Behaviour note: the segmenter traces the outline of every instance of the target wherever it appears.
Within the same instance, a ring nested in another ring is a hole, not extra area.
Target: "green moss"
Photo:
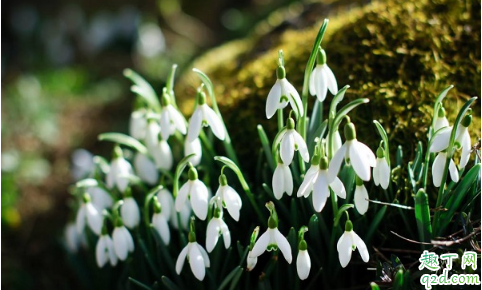
[[[358,137],[374,149],[380,141],[371,120],[379,120],[386,129],[393,144],[393,150],[399,143],[409,152],[414,149],[415,139],[426,140],[427,125],[431,120],[433,103],[438,93],[451,84],[455,85],[444,102],[449,121],[453,122],[458,110],[469,97],[480,94],[480,1],[436,0],[423,0],[415,2],[400,0],[391,0],[369,4],[362,8],[356,8],[330,16],[330,23],[322,45],[326,51],[329,65],[337,78],[339,87],[350,84],[344,103],[356,98],[370,98],[370,103],[350,114],[358,129]],[[281,32],[276,29],[264,34],[256,34],[246,39],[230,43],[207,53],[192,65],[208,73],[214,83],[220,107],[235,145],[241,156],[253,155],[252,149],[258,144],[256,124],[261,123],[273,138],[276,128],[276,121],[266,121],[264,110],[267,95],[276,78],[275,74],[278,49],[283,49],[285,57],[287,78],[301,92],[304,69],[323,15],[316,22],[305,29],[285,29]],[[194,96],[194,76],[183,76],[177,88],[179,96]],[[474,108],[473,132],[480,132],[480,105],[476,104]],[[192,102],[181,103],[182,110],[189,115],[192,111]],[[248,161],[245,166],[252,168],[257,158],[241,158]],[[404,146],[405,140],[410,140],[410,144]]]

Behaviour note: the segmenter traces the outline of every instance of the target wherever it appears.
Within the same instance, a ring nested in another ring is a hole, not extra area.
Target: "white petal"
[[[171,124],[169,110],[168,112],[167,108],[163,108],[161,113],[160,126],[160,133],[162,137],[162,139],[167,140],[171,134]]]
[[[317,66],[316,71],[315,92],[316,90],[317,97],[320,102],[322,102],[325,100],[328,88],[327,85],[328,78],[327,77],[324,70],[323,70],[322,66]]]
[[[306,173],[303,181],[299,188],[297,193],[297,197],[305,196],[306,198],[312,190],[312,186],[314,181],[317,176],[319,168],[317,165],[311,165],[311,166]]]
[[[103,223],[103,218],[102,214],[98,212],[98,211],[93,205],[91,202],[89,202],[85,204],[85,214],[87,218],[87,222],[89,226],[94,233],[100,236]]]
[[[210,266],[210,262],[208,254],[204,248],[200,245],[197,242],[196,244],[200,252],[202,257],[203,257],[204,264],[206,268],[209,268]]]
[[[328,181],[326,180],[326,176],[323,174],[319,174],[313,186],[313,196],[312,194],[313,202],[313,206],[315,210],[315,211],[319,212],[323,209],[330,194],[329,190]]]
[[[112,239],[108,236],[106,236],[106,240],[108,256],[109,256],[110,264],[113,266],[117,265],[118,259],[115,253],[114,246]]]
[[[352,239],[348,232],[344,232],[344,233],[340,238],[337,244],[337,249],[339,256],[339,260],[342,267],[344,268],[347,266],[351,259],[352,251],[352,243],[353,245]]]
[[[142,180],[151,186],[156,184],[158,180],[159,176],[155,163],[148,157],[145,155],[140,153],[136,153],[136,155],[134,159],[134,166],[137,174],[140,178]]]
[[[359,145],[360,143],[355,140],[354,139],[349,147],[349,154],[350,162],[356,174],[364,181],[369,181],[370,179],[371,174],[370,170],[370,166],[367,159],[363,155]]]
[[[441,117],[443,118],[437,117],[435,122],[434,125],[434,130],[435,132],[440,129],[444,127],[448,127],[449,125],[449,123],[446,117]]]
[[[187,139],[184,144],[184,155],[187,156],[194,153],[195,155],[188,160],[194,165],[192,166],[196,166],[200,163],[202,155],[202,149],[201,144],[199,138],[196,138],[194,141],[190,142]]]
[[[328,172],[328,181],[329,183],[333,182],[336,177],[338,174],[341,167],[341,165],[345,157],[345,154],[347,149],[347,145],[345,143],[334,155],[330,162]]]
[[[154,149],[157,145],[159,140],[160,127],[159,124],[155,121],[150,120],[148,125],[147,128],[145,141],[147,148],[151,151],[156,150]]]
[[[377,167],[380,167],[379,172],[380,179],[380,183],[383,189],[387,189],[389,185],[390,177],[390,169],[388,165],[387,161],[384,157],[380,164],[377,165]]]
[[[161,214],[168,220],[170,219],[172,211],[173,208],[174,210],[174,200],[171,192],[164,188],[157,193],[157,197],[159,201],[161,204],[162,210]]]
[[[223,188],[223,198],[228,212],[234,220],[239,221],[240,211],[241,205],[242,207],[242,202],[240,197],[236,191],[231,187],[229,185],[225,185],[227,186]]]
[[[293,130],[288,130],[281,140],[280,153],[281,158],[284,164],[288,166],[290,165],[293,159],[295,147],[294,146]]]
[[[342,146],[342,142],[341,137],[339,131],[336,131],[334,134],[333,144],[333,148],[334,152],[337,152]]]
[[[471,140],[468,131],[466,131],[461,141],[462,151],[459,164],[461,168],[464,168],[467,164],[470,157],[471,145]]]
[[[307,146],[304,140],[298,132],[294,131],[293,134],[294,139],[296,146],[297,144],[297,149],[299,152],[303,160],[307,163],[309,162],[309,155],[308,151]]]
[[[314,96],[316,95],[315,84],[315,74],[316,68],[311,72],[309,82],[309,89],[310,95]]]
[[[449,165],[449,169],[450,175],[452,180],[457,183],[459,181],[459,177],[458,170],[453,160],[451,158]]]
[[[221,221],[221,231],[223,236],[225,248],[228,249],[231,244],[231,239],[230,232],[226,224],[222,219]]]
[[[177,212],[180,212],[182,209],[185,203],[192,186],[193,183],[191,181],[187,181],[180,189],[176,198],[175,203],[175,208]]]
[[[157,146],[156,147],[155,151],[151,152],[154,158],[157,167],[161,169],[168,170],[172,168],[173,163],[173,159],[172,152],[169,145],[166,140],[160,140]]]
[[[118,167],[117,168],[117,174],[114,178],[117,185],[118,190],[123,193],[127,187],[129,182],[127,176],[133,174],[133,170],[131,165],[128,161],[123,158],[119,158],[115,160]]]
[[[274,234],[276,242],[278,246],[284,257],[289,264],[291,264],[292,260],[291,246],[290,245],[286,238],[281,234],[277,228],[275,229],[270,229],[267,231],[271,230],[274,231]]]
[[[287,94],[288,99],[289,97],[289,102],[293,110],[297,111],[295,110],[298,108],[300,115],[300,117],[304,115],[304,110],[302,102],[299,94],[292,84],[288,82],[286,78],[282,80],[281,80]]]
[[[164,243],[164,244],[168,245],[170,241],[170,233],[168,224],[166,219],[164,215],[155,213],[153,216],[152,220],[152,224],[159,234]]]
[[[197,138],[199,137],[200,129],[201,131],[202,121],[202,111],[199,105],[193,114],[189,122],[188,128],[187,139],[188,142],[192,142]]]
[[[167,111],[168,110],[172,121],[175,127],[181,134],[185,135],[186,133],[186,127],[185,123],[184,118],[179,111],[176,110],[172,105],[168,105],[167,107]]]
[[[283,165],[279,163],[275,170],[272,179],[273,192],[276,199],[281,199],[284,191],[284,182],[283,169]]]
[[[366,245],[362,239],[353,231],[352,232],[352,236],[353,242],[356,246],[364,262],[368,262],[369,260],[369,254]]]
[[[346,191],[344,185],[338,177],[337,176],[333,182],[329,184],[329,186],[338,197],[345,199],[346,197]]]
[[[278,105],[280,101],[281,93],[281,87],[280,82],[278,79],[271,89],[269,93],[267,98],[266,109],[266,115],[267,119],[270,119],[276,112],[278,108]]]
[[[377,158],[377,164],[373,169],[373,180],[375,185],[378,186],[380,183],[380,176],[381,160],[385,158]]]
[[[290,170],[289,166],[283,166],[283,170],[284,186],[284,191],[290,196],[292,195],[293,189],[293,181],[292,174]]]
[[[96,247],[96,261],[99,268],[101,268],[107,263],[108,259],[107,246],[105,238],[105,236],[101,236],[98,240]]]
[[[214,248],[218,241],[220,229],[219,219],[217,218],[212,218],[209,222],[207,227],[206,234],[206,250],[210,253],[212,252]]]
[[[120,228],[123,236],[126,242],[127,246],[128,253],[129,252],[133,252],[134,250],[134,243],[131,235],[127,228],[124,226]]]
[[[204,220],[206,219],[208,208],[208,191],[205,185],[201,181],[197,180],[195,180],[193,185],[191,189],[190,196],[191,205],[194,212],[199,219]]]
[[[188,249],[189,245],[186,245],[183,249],[179,255],[177,260],[176,263],[176,273],[179,274],[181,273],[184,263],[185,262],[188,251]]]
[[[129,125],[129,134],[134,138],[140,140],[144,139],[147,125],[147,121],[144,116],[144,112],[142,111],[135,111],[131,113]]]
[[[204,279],[205,273],[205,265],[200,251],[198,247],[196,242],[192,243],[189,243],[189,248],[188,252],[189,258],[189,263],[192,271],[194,275],[197,279],[201,281]]]
[[[123,261],[127,258],[129,250],[128,249],[128,242],[125,237],[124,232],[121,230],[125,227],[116,227],[113,233],[113,237],[114,249],[117,256],[121,261]]]
[[[375,167],[376,165],[376,157],[372,150],[366,145],[364,143],[358,142],[357,142],[357,151],[358,149],[361,153],[366,159],[367,160],[370,167]]]
[[[109,189],[113,189],[116,184],[116,176],[118,175],[117,168],[118,167],[117,162],[114,161],[117,159],[113,159],[115,160],[112,160],[110,166],[109,171],[106,176],[106,184]]]
[[[301,280],[305,280],[309,275],[309,274],[311,267],[311,260],[307,250],[300,250],[297,257],[297,263],[296,261],[297,267],[297,271],[298,275]]]
[[[76,217],[76,229],[79,234],[81,234],[84,230],[85,226],[85,222],[86,218],[85,213],[86,209],[85,208],[85,204],[82,204],[80,208],[78,210]]]
[[[260,237],[256,242],[253,248],[250,253],[250,257],[254,258],[259,256],[265,252],[270,241],[270,239],[269,230],[268,230],[260,236]]]
[[[210,126],[213,133],[218,139],[223,140],[225,139],[225,130],[222,122],[218,115],[206,104],[203,105],[204,118],[209,125]]]
[[[368,193],[364,185],[359,186],[357,185],[355,189],[354,198],[355,207],[360,214],[363,215],[367,212],[369,204],[368,197],[369,199]]]
[[[97,208],[99,212],[103,212],[101,211],[106,208],[110,208],[113,204],[113,202],[112,198],[107,191],[106,192],[103,188],[97,187],[88,187],[87,191],[91,197],[91,201],[93,205]]]
[[[338,93],[338,88],[336,79],[332,71],[327,64],[325,64],[324,71],[325,71],[325,75],[327,79],[327,85],[331,93],[331,94],[336,95],[337,91]]]
[[[447,148],[449,143],[450,137],[452,131],[452,127],[443,127],[445,128],[439,130],[440,134],[439,132],[435,137],[433,137],[432,143],[430,147],[430,152],[439,152],[446,149]]]
[[[138,206],[136,202],[132,197],[127,197],[129,198],[124,199],[124,203],[121,208],[121,216],[124,223],[129,229],[133,229],[138,226],[138,225],[140,221],[140,211]]]
[[[68,250],[72,253],[77,253],[79,247],[80,241],[79,235],[77,231],[76,224],[74,223],[69,223],[66,227],[64,236],[65,240]]]
[[[249,251],[247,259],[247,271],[250,271],[256,266],[257,262],[257,257],[252,257],[251,255],[251,251]]]
[[[442,152],[440,152],[435,158],[432,167],[432,172],[433,182],[435,187],[440,187],[444,170],[445,166],[446,158],[446,153]]]

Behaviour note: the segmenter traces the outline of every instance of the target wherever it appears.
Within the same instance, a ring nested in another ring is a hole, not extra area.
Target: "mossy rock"
[[[401,144],[408,153],[414,152],[415,140],[426,140],[427,127],[431,120],[433,103],[437,95],[450,84],[455,85],[443,103],[451,123],[465,101],[472,96],[480,96],[480,1],[434,0],[407,1],[403,0],[388,0],[348,9],[344,2],[310,4],[303,6],[296,5],[275,13],[264,23],[259,25],[249,38],[232,42],[208,52],[193,63],[193,67],[201,69],[210,77],[214,84],[218,102],[235,147],[241,156],[245,168],[253,169],[257,159],[257,153],[252,150],[259,147],[256,125],[262,124],[272,139],[276,131],[276,120],[266,120],[264,111],[267,95],[276,79],[275,73],[279,48],[284,51],[288,80],[301,92],[304,69],[320,24],[325,16],[331,19],[322,44],[327,53],[328,63],[336,76],[339,86],[351,85],[342,103],[358,98],[370,98],[370,103],[356,109],[350,115],[356,122],[359,139],[375,149],[380,141],[371,120],[379,120],[388,132],[392,148]],[[188,73],[181,78],[176,88],[182,111],[189,116],[192,111],[194,91],[199,82],[194,74]],[[480,131],[480,101],[474,107],[473,135],[475,140]],[[268,25],[278,21],[279,25],[275,27]],[[327,101],[332,101],[329,94]],[[298,13],[296,18],[291,15]]]

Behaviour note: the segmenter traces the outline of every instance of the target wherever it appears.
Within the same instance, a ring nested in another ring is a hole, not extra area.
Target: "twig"
[[[412,210],[416,209],[414,207],[397,204],[390,203],[373,200],[367,199],[366,200],[373,203],[385,205],[395,207],[404,209],[408,210]],[[443,207],[437,207],[439,208],[430,209],[431,212],[445,211],[449,210]]]
[[[479,228],[475,228],[473,232],[466,236],[462,238],[456,240],[450,241],[445,241],[431,240],[431,243],[436,246],[450,246],[455,244],[459,244],[467,240],[473,236],[479,234],[481,230],[481,227],[477,227]]]
[[[427,245],[432,245],[432,243],[422,242],[417,241],[409,239],[400,235],[399,234],[394,232],[395,231],[389,231],[396,236],[409,242],[418,244]]]

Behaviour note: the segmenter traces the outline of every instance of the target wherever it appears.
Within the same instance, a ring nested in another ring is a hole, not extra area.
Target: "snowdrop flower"
[[[105,226],[102,231],[102,234],[98,240],[96,246],[96,261],[99,268],[104,267],[107,262],[110,262],[111,266],[117,265],[118,259],[114,249],[114,243],[111,237],[107,233]]]
[[[85,227],[85,223],[86,219],[89,227],[97,236],[101,234],[102,225],[103,221],[103,217],[92,203],[89,195],[86,192],[83,196],[83,202],[77,213],[76,222],[77,232],[81,235]]]
[[[110,208],[113,204],[113,200],[109,193],[105,190],[103,188],[99,187],[95,186],[97,187],[91,187],[87,188],[87,192],[90,196],[92,201],[92,204],[95,206],[99,213],[101,213],[103,209]]]
[[[319,101],[322,102],[325,100],[328,89],[330,90],[331,94],[335,95],[338,91],[337,83],[335,77],[333,73],[326,63],[326,53],[320,46],[317,55],[317,64],[310,76],[309,85],[310,94],[313,96],[316,95]]]
[[[376,155],[377,156],[376,161],[376,167],[373,168],[373,179],[376,186],[380,185],[383,189],[387,189],[389,185],[390,177],[390,168],[387,161],[383,148],[379,147],[377,150]]]
[[[442,106],[441,104],[440,104],[434,124],[434,132],[435,132],[442,128],[450,126],[449,125],[449,123],[445,115],[445,110]]]
[[[304,280],[308,278],[311,267],[311,260],[307,250],[307,244],[305,240],[304,239],[304,233],[308,230],[306,226],[303,226],[300,230],[299,234],[300,240],[298,247],[299,250],[296,263],[297,267],[297,272],[300,279]]]
[[[269,93],[267,98],[266,109],[266,118],[271,119],[278,109],[282,109],[286,107],[289,102],[294,112],[295,110],[300,117],[304,115],[303,107],[301,99],[298,93],[291,83],[290,84],[286,78],[286,72],[284,66],[278,66],[277,71],[276,69],[277,80],[274,85],[271,89]]]
[[[191,206],[195,214],[199,219],[204,220],[206,219],[208,208],[208,190],[204,184],[204,183],[198,180],[198,176],[197,172],[195,168],[191,166],[189,170],[188,175],[189,180],[181,187],[175,201],[175,207],[178,212],[181,211],[184,204],[189,197]]]
[[[354,123],[348,122],[344,128],[346,142],[342,146],[335,154],[330,162],[329,169],[329,181],[332,182],[336,177],[340,169],[343,159],[347,164],[351,164],[356,174],[364,181],[369,181],[371,173],[370,167],[376,167],[376,159],[374,154],[370,148],[356,139],[356,133]]]
[[[231,238],[229,230],[226,224],[222,218],[222,212],[220,208],[216,207],[213,217],[209,222],[207,227],[206,238],[206,250],[210,253],[212,252],[218,241],[219,235],[223,236],[225,248],[228,249],[231,244]]]
[[[367,190],[362,180],[357,176],[356,177],[356,185],[355,189],[354,198],[355,207],[359,213],[359,214],[363,215],[367,212],[369,204],[368,198],[369,200],[369,198]]]
[[[166,140],[162,139],[161,139],[151,153],[153,155],[155,163],[157,167],[157,168],[169,171],[172,168],[173,164],[173,155],[170,147]]]
[[[337,245],[337,249],[339,256],[339,260],[342,267],[345,268],[351,260],[352,252],[357,248],[364,262],[369,262],[369,254],[366,246],[362,239],[353,231],[353,225],[351,221],[347,220],[345,227],[345,231],[338,241]]]
[[[166,219],[165,215],[162,214],[161,205],[158,200],[156,196],[154,196],[154,213],[152,219],[152,225],[155,230],[156,230],[163,241],[165,245],[169,245],[170,239],[170,233],[167,219]]]
[[[133,162],[135,170],[140,179],[148,184],[152,186],[156,184],[159,178],[159,173],[154,162],[147,155],[137,152],[134,158],[134,162]]]
[[[185,260],[187,258],[193,273],[196,278],[201,281],[205,278],[205,268],[210,268],[210,261],[207,253],[202,246],[199,245],[196,241],[196,236],[194,230],[193,221],[191,221],[191,230],[188,236],[189,243],[184,248],[181,252],[177,260],[176,265],[176,270],[177,274],[180,274],[184,265]]]
[[[169,221],[171,218],[171,216],[176,214],[176,211],[172,209],[174,209],[174,200],[172,194],[168,189],[164,188],[160,189],[156,196],[162,207],[162,209],[161,214]]]
[[[435,187],[440,187],[441,185],[443,175],[446,163],[447,156],[447,152],[439,152],[435,158],[432,167],[432,172],[433,182]],[[459,180],[459,175],[458,170],[453,160],[454,159],[450,159],[449,167],[449,171],[451,178],[454,182],[458,182]]]
[[[84,242],[85,236],[83,232],[80,235],[78,231],[77,232],[77,227],[75,222],[72,222],[68,223],[65,229],[64,235],[64,239],[67,247],[70,253],[77,253],[80,246]]]
[[[124,223],[129,229],[133,229],[139,225],[140,221],[140,211],[137,203],[133,197],[129,196],[130,194],[130,189],[128,195],[124,200],[124,202],[120,210],[121,212],[121,216]]]
[[[219,187],[216,193],[214,198],[216,198],[220,201],[220,205],[228,210],[228,212],[234,220],[239,221],[240,211],[242,206],[242,202],[240,197],[236,191],[230,186],[229,186],[225,175],[221,174],[219,178]]]
[[[291,247],[286,238],[279,232],[278,227],[278,219],[275,208],[274,209],[274,205],[271,201],[266,204],[266,206],[270,211],[270,216],[268,220],[268,228],[266,232],[262,234],[254,246],[249,255],[250,258],[255,258],[263,254],[266,250],[269,251],[280,249],[284,257],[290,265],[292,261]]]
[[[173,227],[177,230],[181,227],[183,230],[187,230],[189,225],[189,220],[191,216],[192,210],[190,203],[186,202],[185,202],[180,212],[178,212],[175,210],[170,211],[172,212],[170,222]],[[182,226],[179,226],[178,215],[179,213],[179,218],[181,225]]]
[[[225,139],[225,129],[223,124],[221,120],[217,114],[206,104],[206,97],[204,92],[198,92],[198,103],[197,107],[192,116],[189,122],[187,137],[187,141],[192,142],[198,137],[202,126],[210,126],[213,133],[218,139],[223,140]]]
[[[114,249],[117,256],[122,262],[127,259],[128,254],[134,252],[134,243],[131,234],[123,224],[119,217],[116,222],[116,226],[113,232],[113,239]]]
[[[93,159],[94,156],[88,151],[84,149],[78,149],[73,152],[71,160],[73,166],[72,169],[72,174],[73,178],[77,181],[87,176],[92,173],[95,169],[95,165]]]
[[[146,148],[147,147],[149,152],[152,156],[159,142],[160,130],[160,126],[158,121],[154,118],[149,118],[148,123],[146,130],[145,139]]]
[[[186,139],[184,145],[184,155],[187,156],[192,154],[196,154],[195,155],[189,158],[189,161],[195,166],[199,165],[200,162],[202,157],[202,150],[201,143],[198,137],[194,141],[190,142]]]
[[[305,198],[309,196],[310,192],[313,191],[313,195],[312,200],[315,211],[320,212],[322,211],[330,194],[329,188],[331,188],[335,194],[341,198],[346,198],[346,191],[344,186],[340,179],[337,176],[330,184],[328,176],[328,161],[327,157],[319,158],[319,156],[315,155],[312,160],[312,165],[305,175],[305,177],[298,191],[297,196],[299,197],[304,196]]]
[[[294,129],[295,125],[294,121],[291,117],[287,119],[287,130],[281,133],[280,140],[280,153],[281,159],[286,165],[290,165],[293,159],[295,150],[299,152],[302,158],[305,162],[309,162],[309,155],[306,143],[299,133]]]
[[[342,146],[342,142],[340,134],[338,130],[334,132],[333,147],[333,152],[337,152]]]
[[[186,135],[186,128],[184,119],[180,112],[177,110],[170,104],[169,97],[166,93],[163,93],[162,100],[162,109],[160,122],[161,128],[160,126],[160,131],[161,135],[164,140],[168,140],[169,136],[173,135],[177,129],[181,134]]]
[[[147,121],[145,117],[146,111],[143,109],[135,111],[131,113],[129,125],[129,135],[138,140],[142,140],[145,138],[147,125]]]
[[[106,177],[106,182],[109,189],[116,187],[121,193],[125,191],[129,182],[127,176],[133,174],[133,170],[131,165],[128,161],[124,159],[123,155],[122,150],[119,146],[115,146],[113,154],[113,159],[111,162],[110,169]]]
[[[291,197],[293,190],[293,180],[291,172],[289,166],[285,165],[282,160],[278,160],[278,164],[274,172],[272,179],[272,183],[274,195],[279,201],[285,192]]]
[[[247,268],[246,266],[247,271],[251,271],[256,266],[257,262],[257,257],[252,257],[252,250],[254,246],[259,233],[259,226],[257,226],[254,230],[251,236],[249,248],[249,251],[247,257]]]

